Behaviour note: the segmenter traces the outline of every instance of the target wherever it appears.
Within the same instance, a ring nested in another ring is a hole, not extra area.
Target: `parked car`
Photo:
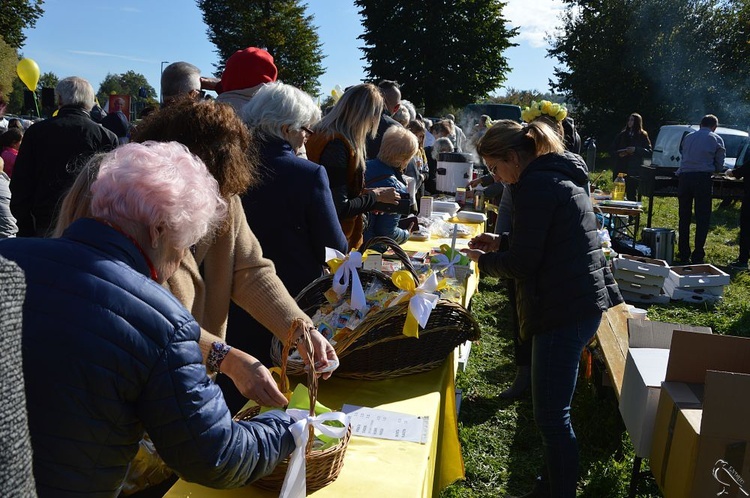
[[[699,129],[699,125],[666,125],[661,127],[653,147],[652,166],[675,168],[679,167],[681,158],[681,144],[686,135]],[[718,127],[716,133],[723,138],[726,150],[725,168],[730,169],[734,168],[736,160],[748,143],[750,135],[746,131],[730,128]]]

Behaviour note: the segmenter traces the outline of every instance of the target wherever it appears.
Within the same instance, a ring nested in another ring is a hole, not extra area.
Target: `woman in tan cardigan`
[[[179,141],[202,160],[219,183],[221,194],[229,203],[229,214],[219,232],[203,238],[182,261],[176,273],[165,284],[194,316],[202,329],[200,343],[210,371],[227,374],[244,396],[266,406],[283,406],[286,401],[267,369],[253,357],[224,343],[230,300],[236,302],[281,340],[285,340],[294,319],[302,319],[312,332],[316,370],[323,370],[336,356],[332,346],[314,328],[310,319],[297,305],[277,276],[272,262],[262,256],[260,244],[249,228],[238,194],[243,193],[254,179],[255,167],[248,155],[252,143],[248,130],[229,106],[211,101],[184,101],[158,111],[139,124],[133,141]],[[73,220],[67,219],[77,206],[88,204],[80,201],[81,192],[89,189],[74,186],[61,209],[61,217],[58,227],[65,227]],[[295,338],[303,332],[296,330]]]

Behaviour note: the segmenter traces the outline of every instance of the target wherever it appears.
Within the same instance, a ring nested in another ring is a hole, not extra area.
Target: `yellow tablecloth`
[[[394,441],[352,436],[346,453],[344,466],[337,480],[325,488],[309,495],[317,497],[384,497],[401,498],[438,496],[442,489],[456,480],[464,478],[464,466],[458,436],[455,400],[454,361],[452,354],[442,366],[430,372],[380,381],[361,381],[333,378],[320,383],[319,400],[326,406],[339,408],[344,403],[430,417],[428,444]],[[278,494],[262,490],[251,485],[236,490],[215,490],[180,480],[170,490],[164,498],[228,498],[274,497]]]

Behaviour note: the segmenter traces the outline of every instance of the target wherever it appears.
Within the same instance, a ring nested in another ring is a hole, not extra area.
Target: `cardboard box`
[[[620,290],[636,294],[656,296],[661,295],[662,285],[648,285],[625,281],[617,281],[618,286]]]
[[[670,272],[670,267],[666,261],[657,259],[621,254],[620,257],[613,260],[614,269],[624,269],[646,275],[660,276],[665,278],[669,276]]]
[[[730,276],[714,266],[709,264],[697,265],[675,266],[670,268],[669,279],[679,288],[690,288],[725,285],[730,284]]]
[[[684,302],[697,303],[713,303],[723,298],[722,296],[709,293],[704,293],[696,292],[690,289],[676,288],[670,285],[667,279],[663,289],[670,298],[671,300]]]
[[[679,287],[677,285],[673,279],[666,279],[664,282],[664,288],[667,293],[671,295],[676,290],[691,292],[692,294],[705,295],[707,299],[723,296],[725,285],[709,286]]]
[[[732,497],[749,496],[750,490],[750,388],[750,339],[745,338],[674,331],[666,375],[658,405],[654,429],[650,465],[657,482],[666,498],[723,496]]]
[[[711,328],[642,320],[628,319],[629,346],[624,373],[619,405],[620,412],[635,449],[636,456],[648,457],[651,451],[653,427],[658,404],[661,385],[665,378],[673,330],[686,329],[701,333],[711,334]]]
[[[665,277],[651,274],[646,274],[624,269],[615,268],[613,273],[615,278],[618,282],[618,284],[622,282],[629,282],[644,285],[657,286],[661,288],[664,285]]]
[[[629,292],[621,288],[620,291],[622,296],[626,302],[631,303],[635,302],[636,303],[661,304],[666,304],[670,302],[670,296],[665,293],[663,287],[659,295],[646,295]]]

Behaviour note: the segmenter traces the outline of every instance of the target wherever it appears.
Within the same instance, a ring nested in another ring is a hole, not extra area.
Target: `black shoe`
[[[701,258],[696,258],[691,260],[691,264],[696,265],[701,265],[705,264],[705,259]]]
[[[518,366],[516,375],[512,384],[509,388],[499,394],[499,397],[503,399],[516,399],[523,396],[530,386],[531,382],[531,370],[530,366]]]

